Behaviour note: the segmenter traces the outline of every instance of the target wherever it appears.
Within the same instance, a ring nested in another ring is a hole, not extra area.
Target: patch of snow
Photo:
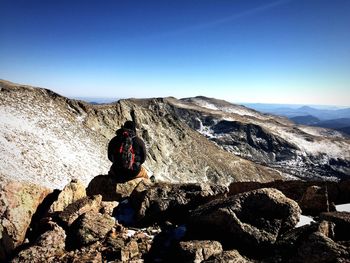
[[[209,103],[205,101],[196,99],[195,102],[198,106],[212,110],[219,110],[218,107],[213,104]]]
[[[340,212],[350,212],[350,203],[346,204],[338,205],[336,205],[336,210]]]
[[[300,227],[302,226],[312,224],[310,223],[315,222],[312,217],[307,216],[303,215],[302,216],[301,214],[300,219],[297,225],[296,226],[296,227]]]
[[[338,138],[344,139],[345,137],[343,134],[335,130],[327,129],[318,127],[304,126],[298,126],[298,129],[308,134],[315,136],[321,137]]]
[[[266,119],[268,117],[264,117],[263,115],[253,111],[240,106],[234,106],[230,107],[225,107],[221,108],[221,110],[228,113],[232,113],[243,116],[249,116],[258,118],[262,119]]]
[[[126,235],[129,237],[131,237],[135,235],[136,231],[134,230],[128,229]]]
[[[4,176],[16,180],[28,181],[48,187],[52,189],[62,189],[73,177],[80,178],[86,185],[95,175],[107,173],[109,166],[105,154],[100,151],[101,147],[97,144],[89,139],[83,128],[77,130],[69,121],[62,117],[58,116],[50,106],[46,109],[35,109],[37,105],[33,105],[33,112],[28,113],[26,107],[19,107],[20,111],[8,106],[0,106],[0,143],[0,160],[2,164],[0,168],[0,173]]]
[[[195,119],[199,122],[200,126],[200,127],[197,131],[203,135],[209,138],[213,138],[216,137],[212,134],[214,133],[212,129],[210,127],[206,126],[203,125],[202,121],[198,118]]]
[[[333,141],[329,139],[325,138],[316,138],[312,141],[308,140],[300,134],[292,133],[292,132],[280,129],[278,132],[279,136],[280,136],[287,141],[296,145],[302,150],[300,151],[307,153],[315,155],[325,154],[325,157],[345,159],[350,159],[350,143],[347,141]]]

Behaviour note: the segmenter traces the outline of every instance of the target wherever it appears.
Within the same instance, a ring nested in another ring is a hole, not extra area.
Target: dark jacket
[[[120,174],[121,173],[126,175],[135,176],[140,172],[141,168],[141,164],[143,164],[146,158],[146,148],[144,143],[142,139],[137,136],[136,135],[134,131],[123,128],[122,128],[118,130],[117,129],[116,136],[109,142],[108,149],[108,158],[113,164],[111,168],[116,174]],[[132,171],[122,169],[116,161],[115,163],[116,157],[115,159],[117,149],[120,147],[122,139],[122,135],[124,131],[126,131],[130,134],[134,136],[133,139],[133,147],[135,154],[135,169]]]

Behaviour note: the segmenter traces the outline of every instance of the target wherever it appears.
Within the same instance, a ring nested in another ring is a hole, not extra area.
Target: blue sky
[[[136,1],[132,0],[98,1],[89,0],[81,1],[49,0],[45,1],[15,0],[0,0],[0,78],[16,82],[49,88],[65,96],[96,97],[153,97],[174,96],[179,98],[200,95],[241,102],[350,105],[350,0],[283,0],[279,1],[267,0],[184,0]]]

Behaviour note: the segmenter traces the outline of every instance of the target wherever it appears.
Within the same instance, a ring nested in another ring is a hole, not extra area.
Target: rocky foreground
[[[350,203],[350,181],[328,182],[279,181],[267,183],[233,183],[228,187],[210,184],[188,184],[152,183],[139,179],[124,183],[116,183],[115,179],[102,175],[93,179],[87,188],[78,180],[73,180],[61,191],[57,190],[53,191],[33,184],[2,180],[0,184],[0,262],[7,262],[350,262],[350,213],[334,211],[334,204]],[[315,223],[296,228],[301,213],[314,216]]]

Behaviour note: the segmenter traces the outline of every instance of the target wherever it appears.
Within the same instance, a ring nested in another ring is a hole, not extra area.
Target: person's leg
[[[149,179],[146,169],[142,166],[141,165],[141,169],[140,171],[136,176],[135,178],[142,178]]]

